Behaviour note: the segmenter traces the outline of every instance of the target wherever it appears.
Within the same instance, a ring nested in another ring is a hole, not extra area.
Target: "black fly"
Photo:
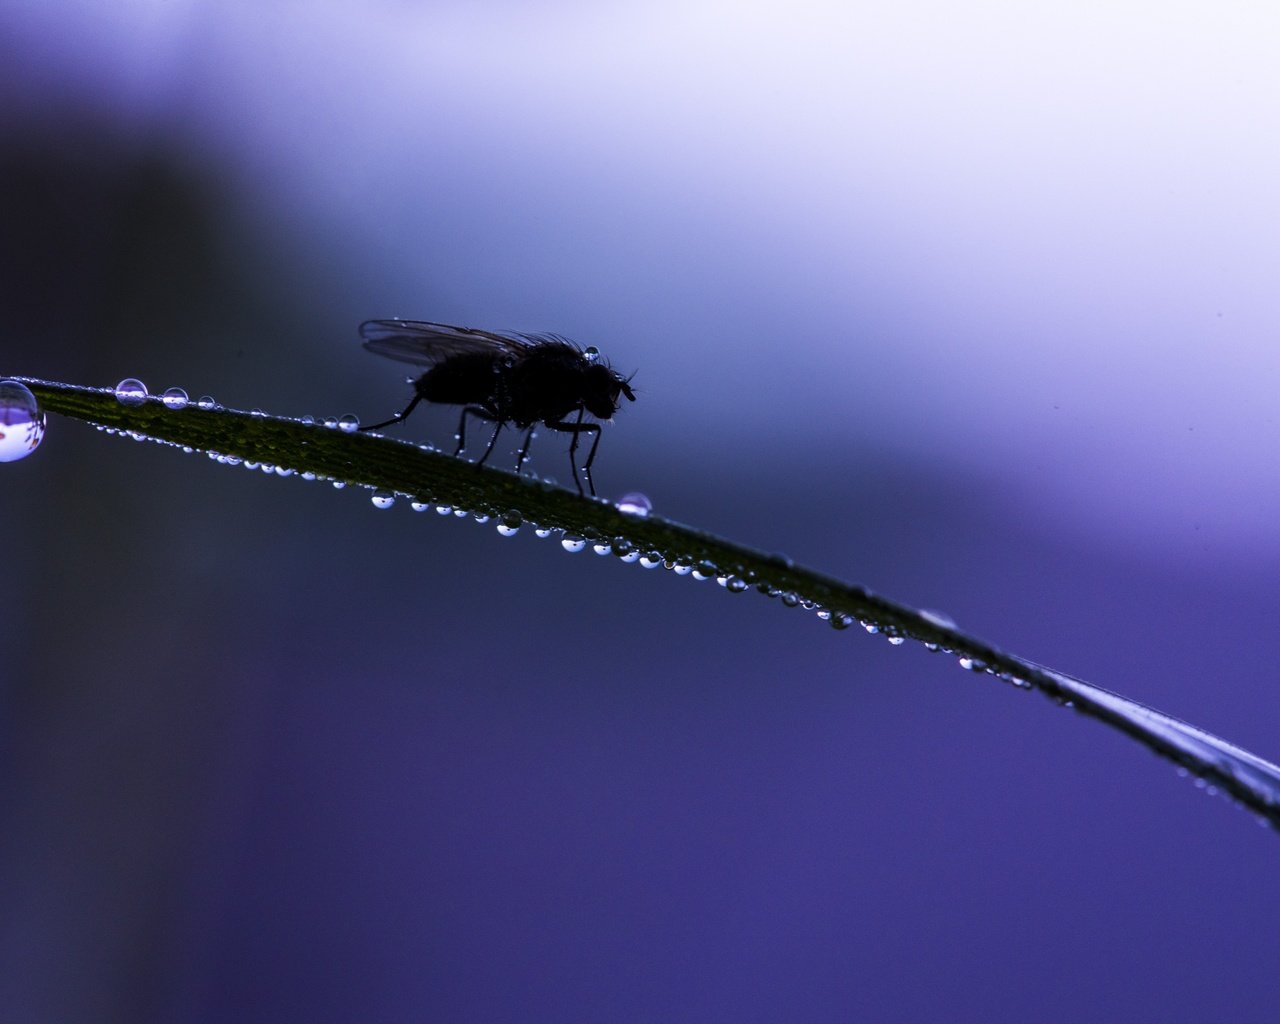
[[[499,433],[508,422],[527,432],[516,463],[517,474],[527,456],[535,425],[542,421],[548,428],[573,434],[569,455],[575,485],[583,493],[575,456],[583,432],[596,435],[582,469],[592,496],[596,494],[590,471],[602,432],[599,423],[583,421],[584,413],[608,422],[619,407],[620,396],[636,400],[629,380],[612,370],[595,348],[582,348],[562,336],[550,334],[502,334],[429,322],[390,319],[365,321],[359,329],[366,349],[389,358],[427,368],[413,383],[415,396],[403,410],[386,421],[360,428],[376,430],[404,420],[421,401],[462,406],[455,456],[464,450],[467,416],[471,415],[496,424],[479,464],[483,464],[491,453]]]

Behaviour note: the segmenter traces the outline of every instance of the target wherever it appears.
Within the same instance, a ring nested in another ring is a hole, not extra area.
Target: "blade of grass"
[[[963,667],[1042,693],[1058,703],[1114,727],[1239,802],[1273,827],[1280,830],[1280,767],[1193,726],[1114,693],[1007,652],[962,631],[938,615],[910,607],[790,561],[654,515],[626,514],[604,501],[588,499],[566,489],[378,435],[343,431],[294,419],[191,405],[175,410],[152,398],[139,405],[123,405],[112,390],[14,377],[31,389],[44,409],[125,434],[246,461],[261,463],[435,504],[485,513],[510,524],[525,523],[609,545],[618,556],[640,555],[717,580],[733,592],[753,588],[788,605],[810,609],[839,629],[857,624],[898,644],[909,638],[958,658]]]

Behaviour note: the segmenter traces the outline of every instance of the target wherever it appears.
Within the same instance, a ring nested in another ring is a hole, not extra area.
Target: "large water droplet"
[[[337,425],[338,429],[345,433],[353,433],[357,431],[359,427],[359,418],[353,414],[346,414],[339,417],[337,421]]]
[[[600,541],[593,544],[593,550],[597,555],[604,556],[612,554],[612,547],[607,541]]]
[[[172,387],[165,390],[160,397],[163,404],[168,408],[174,410],[179,410],[184,408],[189,404],[189,399],[185,390],[179,387]]]
[[[506,537],[511,537],[517,534],[522,524],[522,519],[519,514],[509,511],[500,516],[497,529],[500,535]]]
[[[945,613],[929,609],[922,609],[920,613],[921,617],[928,622],[943,629],[956,629],[956,624],[955,620]]]
[[[128,406],[140,406],[146,401],[148,394],[146,387],[141,381],[133,378],[126,378],[118,383],[114,389],[116,397],[121,404]]]
[[[651,552],[640,557],[639,561],[642,567],[648,569],[655,568],[663,564],[662,556],[656,552]]]
[[[196,403],[198,408],[205,411],[210,411],[218,408],[218,404],[212,396],[204,395],[199,398]]]
[[[384,492],[375,492],[371,498],[372,504],[379,509],[386,509],[392,507],[395,502],[395,498],[392,494]]]
[[[416,512],[422,512],[426,511],[431,507],[431,503],[418,499],[412,499],[410,503],[410,508]]]
[[[832,627],[838,630],[842,630],[851,626],[855,620],[853,616],[842,612],[836,612],[831,614],[829,622]]]
[[[586,545],[585,539],[576,536],[566,535],[561,539],[561,546],[567,551],[571,553],[576,553],[582,551]]]
[[[33,393],[24,385],[16,380],[0,381],[0,461],[7,462],[16,461],[31,454],[42,440],[45,427],[45,417]]]
[[[585,360],[592,363],[597,362],[600,358],[600,353],[597,347],[593,346],[588,346],[583,351],[583,356]]]
[[[724,584],[727,590],[732,593],[741,593],[747,590],[749,586],[746,580],[738,576],[732,576]]]
[[[640,517],[648,516],[652,510],[652,503],[647,496],[639,492],[629,492],[619,499],[615,506],[620,513]]]

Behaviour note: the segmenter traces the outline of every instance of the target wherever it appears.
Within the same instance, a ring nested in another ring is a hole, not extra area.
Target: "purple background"
[[[8,5],[0,12],[4,371],[105,386],[127,376],[281,414],[388,416],[406,399],[402,369],[359,350],[356,323],[386,315],[562,334],[601,348],[641,391],[606,432],[596,474],[603,495],[644,490],[659,511],[933,609],[1019,653],[1154,705],[1273,758],[1280,754],[1277,678],[1280,336],[1280,79],[1273,62],[1278,18],[1264,6],[1006,3],[559,5],[151,3]],[[2,469],[8,607],[0,625],[0,989],[11,1021],[1275,1020],[1279,837],[1118,734],[909,646],[897,648],[763,600],[431,514],[373,510],[366,494],[232,470],[55,418],[37,456]],[[564,478],[563,440],[543,434],[534,467]],[[452,414],[417,414],[406,436],[446,440]]]

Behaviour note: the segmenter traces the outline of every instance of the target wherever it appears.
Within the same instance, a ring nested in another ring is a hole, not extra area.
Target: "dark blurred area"
[[[645,1020],[1270,1020],[1280,991],[1273,961],[1276,835],[1117,734],[916,648],[831,630],[804,612],[533,538],[402,507],[377,512],[364,494],[228,468],[54,418],[36,455],[2,469],[10,612],[0,620],[0,983],[10,1021]],[[1187,240],[1185,267],[1159,236],[1114,294],[1087,274],[1142,226],[1124,222],[1088,238],[1010,209],[984,249],[965,248],[956,225],[979,220],[957,185],[978,167],[940,138],[934,183],[883,113],[849,127],[836,117],[867,83],[803,79],[805,107],[717,77],[758,46],[752,13],[729,27],[676,12],[631,18],[555,4],[546,14],[335,6],[329,14],[192,3],[107,13],[69,4],[0,16],[0,42],[14,57],[0,79],[0,301],[6,333],[0,372],[105,386],[127,376],[279,414],[390,416],[408,395],[401,370],[361,351],[354,328],[365,317],[399,316],[565,334],[600,346],[640,391],[605,434],[596,471],[602,494],[646,491],[658,511],[932,609],[1016,652],[1162,708],[1270,758],[1278,752],[1270,638],[1276,616],[1275,419],[1257,396],[1273,393],[1276,309]],[[1086,224],[1093,197],[1043,184],[1068,225]],[[534,467],[563,477],[563,440],[543,431]],[[445,439],[454,415],[434,411],[404,435]],[[778,81],[812,65],[780,37]],[[843,67],[843,35],[811,66]],[[881,102],[908,105],[883,65]],[[972,81],[974,131],[992,130]],[[1230,344],[1218,335],[1217,306],[1237,325]]]

